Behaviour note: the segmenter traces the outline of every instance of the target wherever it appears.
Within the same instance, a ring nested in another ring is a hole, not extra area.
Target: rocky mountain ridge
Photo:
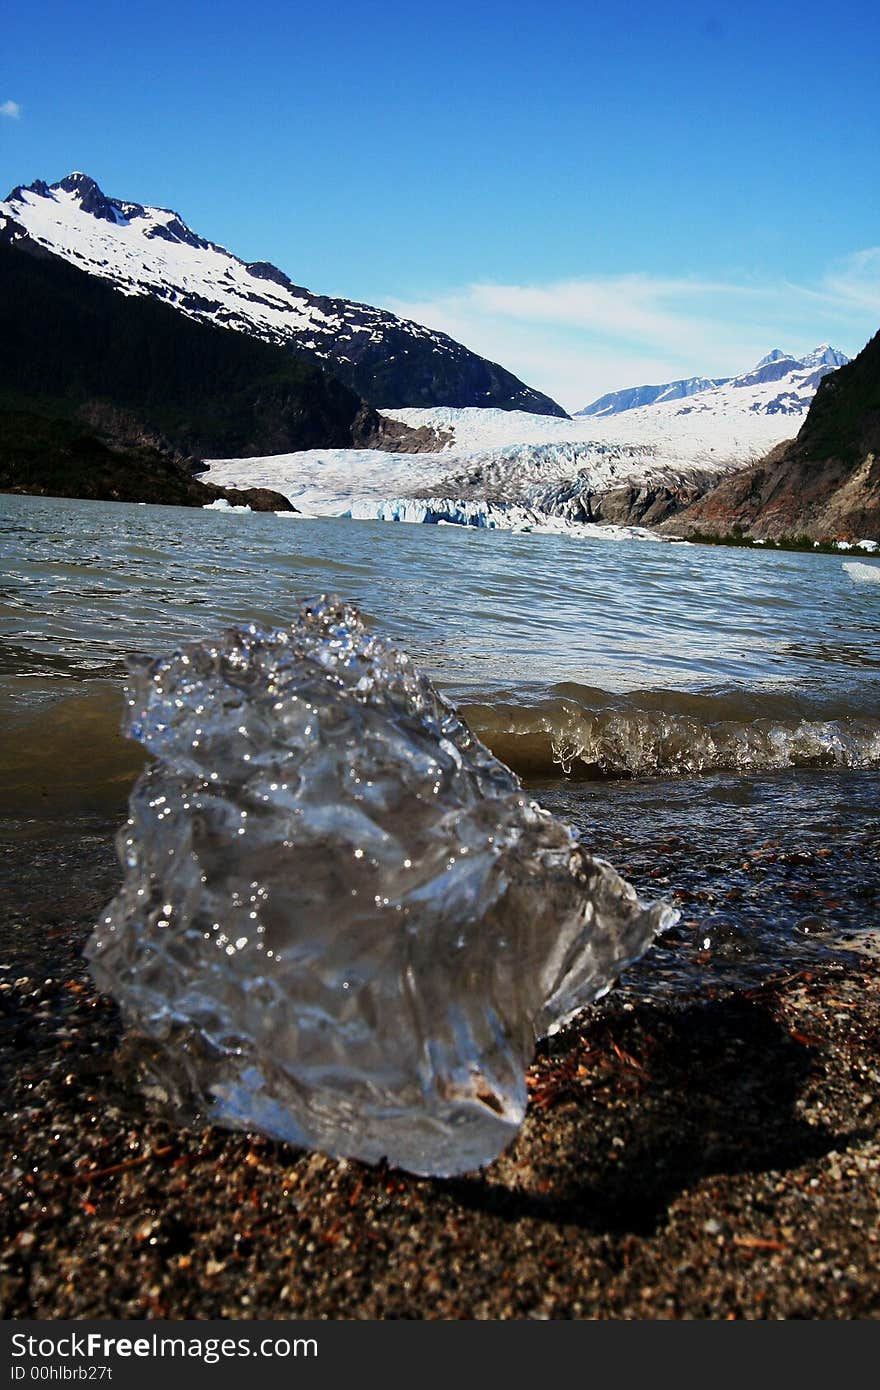
[[[685,415],[696,409],[721,411],[733,408],[768,414],[794,414],[806,411],[818,385],[824,376],[851,360],[843,352],[825,343],[799,358],[774,348],[752,368],[734,377],[717,379],[699,376],[655,385],[637,386],[606,394],[576,413],[576,417],[607,417],[650,406],[660,406],[683,400],[689,403],[666,413]],[[780,387],[769,393],[763,388],[778,382]]]
[[[150,296],[168,303],[183,314],[290,348],[323,368],[376,407],[393,408],[430,405],[489,406],[566,417],[563,408],[498,365],[487,361],[446,335],[371,306],[314,293],[294,283],[283,271],[264,261],[246,262],[190,229],[178,212],[107,196],[90,176],[75,172],[50,185],[41,180],[13,188],[0,213],[22,225],[34,242],[92,275],[108,280],[125,295]]]

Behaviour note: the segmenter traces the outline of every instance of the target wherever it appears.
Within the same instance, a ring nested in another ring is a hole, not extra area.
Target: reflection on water
[[[119,681],[98,681],[74,685],[65,680],[51,680],[42,675],[37,680],[25,679],[15,684],[15,700],[8,703],[0,730],[0,816],[55,818],[99,813],[118,821],[123,816],[130,786],[145,762],[142,750],[120,735],[123,708],[122,693]]]

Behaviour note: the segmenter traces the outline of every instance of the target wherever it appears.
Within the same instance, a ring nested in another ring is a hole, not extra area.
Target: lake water
[[[659,969],[638,988],[668,987],[673,978],[741,979],[866,932],[876,921],[880,827],[880,560],[845,568],[845,557],[510,533],[462,528],[294,518],[6,495],[0,499],[0,812],[18,824],[120,815],[141,754],[118,735],[126,653],[158,653],[240,622],[284,624],[304,598],[330,591],[358,604],[376,630],[405,646],[443,691],[460,703],[476,732],[526,779],[535,796],[578,827],[586,840],[630,876],[644,896],[670,896],[686,908],[666,977]]]

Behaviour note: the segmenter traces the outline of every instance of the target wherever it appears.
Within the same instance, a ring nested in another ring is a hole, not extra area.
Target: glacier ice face
[[[356,609],[324,597],[303,606],[297,622],[274,631],[248,626],[156,659],[131,662],[127,730],[156,757],[132,792],[129,821],[117,837],[125,881],[89,940],[87,952],[97,984],[116,997],[166,1091],[208,1119],[329,1152],[443,1176],[490,1162],[516,1133],[526,1109],[525,1070],[537,1040],[601,994],[677,914],[661,903],[646,909],[612,867],[581,850],[573,832],[528,799],[515,775],[489,752],[404,652],[368,632]]]
[[[352,504],[346,514],[353,519],[365,519],[422,524],[445,524],[492,530],[528,530],[547,521],[548,517],[522,506],[498,505],[482,500],[430,497],[402,497],[377,500],[363,499]]]

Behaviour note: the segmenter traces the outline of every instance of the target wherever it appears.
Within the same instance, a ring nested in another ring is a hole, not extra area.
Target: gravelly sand
[[[113,1003],[96,996],[79,951],[119,878],[109,829],[95,825],[5,838],[0,936],[0,1078],[4,1091],[4,1141],[0,1158],[0,1301],[5,1317],[473,1319],[570,1318],[877,1318],[880,1313],[880,971],[871,958],[853,955],[739,995],[634,1004],[613,993],[535,1057],[530,1113],[516,1143],[487,1171],[458,1180],[432,1181],[297,1151],[255,1136],[181,1130],[161,1117],[132,1085],[132,1063]]]

